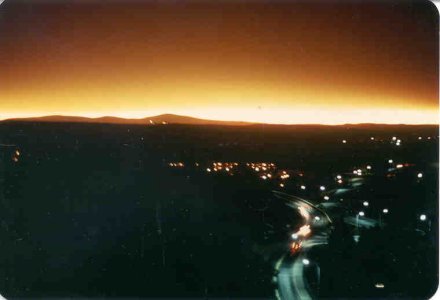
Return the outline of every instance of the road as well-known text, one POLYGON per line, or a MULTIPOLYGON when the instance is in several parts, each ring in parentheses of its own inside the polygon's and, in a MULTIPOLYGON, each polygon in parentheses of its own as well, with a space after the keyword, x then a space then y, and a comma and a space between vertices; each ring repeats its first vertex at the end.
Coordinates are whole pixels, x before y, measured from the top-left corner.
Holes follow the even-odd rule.
MULTIPOLYGON (((307 255, 308 250, 315 246, 326 244, 328 236, 328 228, 332 221, 326 213, 315 206, 308 201, 297 197, 288 195, 281 193, 275 193, 276 197, 286 200, 286 205, 300 210, 305 222, 304 225, 309 225, 312 230, 312 234, 305 239, 302 245, 302 249, 297 255, 293 257, 288 254, 283 255, 276 264, 275 268, 277 272, 277 288, 275 292, 277 298, 284 299, 302 299, 307 300, 313 298, 313 293, 310 288, 305 277, 305 268, 315 268, 319 271, 319 266, 315 263, 308 260, 307 255), (308 261, 308 266, 303 262, 308 261), (314 218, 319 216, 319 220, 314 218)), ((319 273, 316 274, 319 278, 319 273)))
POLYGON ((302 262, 307 259, 307 251, 314 246, 325 244, 327 243, 327 236, 322 234, 323 235, 315 235, 308 239, 303 245, 302 251, 295 257, 290 257, 286 255, 281 258, 277 280, 278 285, 276 294, 281 299, 312 299, 314 294, 310 288, 305 277, 305 268, 319 268, 319 266, 313 263, 306 265, 302 262))

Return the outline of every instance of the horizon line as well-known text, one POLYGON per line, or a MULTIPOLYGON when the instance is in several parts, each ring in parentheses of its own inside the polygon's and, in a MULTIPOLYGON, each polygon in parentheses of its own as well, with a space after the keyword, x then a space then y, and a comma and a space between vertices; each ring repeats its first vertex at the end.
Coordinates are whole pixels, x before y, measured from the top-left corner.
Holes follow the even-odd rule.
MULTIPOLYGON (((155 118, 163 116, 172 116, 195 119, 203 121, 212 122, 237 123, 243 123, 249 125, 282 125, 286 126, 291 125, 317 125, 330 126, 353 125, 396 125, 419 126, 440 126, 440 120, 436 123, 423 123, 397 122, 355 122, 357 123, 349 122, 323 123, 312 122, 308 123, 301 122, 297 123, 286 123, 280 122, 276 123, 272 122, 261 122, 238 120, 227 120, 204 118, 183 114, 167 113, 155 114, 150 116, 140 117, 133 117, 127 118, 127 117, 104 114, 97 116, 59 114, 55 113, 55 114, 34 115, 28 116, 6 117, 4 118, 0 116, 0 122, 9 121, 26 121, 30 119, 37 119, 53 117, 68 118, 82 118, 90 120, 96 120, 106 118, 112 118, 130 121, 131 120, 139 121, 150 118, 155 118)), ((68 123, 70 121, 56 121, 46 120, 45 122, 51 123, 49 122, 57 123, 64 122, 68 123)), ((198 124, 201 125, 210 125, 208 124, 198 124)), ((76 123, 82 123, 81 121, 76 123)))

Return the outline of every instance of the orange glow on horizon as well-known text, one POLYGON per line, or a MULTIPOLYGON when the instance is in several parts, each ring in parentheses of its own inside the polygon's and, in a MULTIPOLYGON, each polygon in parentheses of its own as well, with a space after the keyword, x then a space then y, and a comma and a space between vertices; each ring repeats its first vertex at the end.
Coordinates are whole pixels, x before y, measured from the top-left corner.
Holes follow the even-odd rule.
POLYGON ((260 109, 244 108, 240 109, 226 108, 212 109, 173 110, 161 111, 157 110, 147 111, 135 111, 103 112, 99 113, 87 112, 70 112, 56 111, 29 113, 14 113, 8 114, 0 113, 0 120, 15 118, 39 117, 52 115, 75 116, 93 118, 97 118, 106 116, 110 116, 131 119, 140 119, 168 113, 210 120, 227 121, 240 121, 254 123, 277 124, 313 124, 334 125, 367 123, 388 124, 407 124, 411 125, 424 124, 439 124, 439 115, 437 109, 426 110, 384 109, 346 109, 342 108, 312 109, 260 109))
POLYGON ((113 2, 103 5, 97 1, 87 4, 72 0, 72 5, 41 5, 36 1, 5 1, 0 22, 0 100, 0 119, 57 115, 92 117, 110 116, 134 119, 169 113, 219 121, 241 121, 274 124, 325 124, 332 125, 352 123, 415 124, 439 124, 438 17, 426 3, 415 4, 417 10, 397 1, 391 5, 385 3, 366 3, 327 5, 307 3, 221 1, 217 2, 191 1, 166 4, 161 1, 134 1, 130 4, 113 2))

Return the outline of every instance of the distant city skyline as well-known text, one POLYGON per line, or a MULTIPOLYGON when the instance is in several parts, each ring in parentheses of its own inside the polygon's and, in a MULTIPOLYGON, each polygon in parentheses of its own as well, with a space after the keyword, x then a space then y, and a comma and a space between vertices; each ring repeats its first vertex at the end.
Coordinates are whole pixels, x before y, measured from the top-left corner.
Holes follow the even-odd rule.
POLYGON ((94 117, 108 116, 138 118, 170 113, 212 120, 239 121, 281 124, 318 124, 375 123, 438 124, 438 19, 436 7, 430 2, 389 1, 361 3, 319 3, 247 1, 206 3, 198 1, 164 2, 138 1, 101 3, 67 0, 61 2, 9 0, 0 6, 0 83, 0 119, 54 115, 94 117))

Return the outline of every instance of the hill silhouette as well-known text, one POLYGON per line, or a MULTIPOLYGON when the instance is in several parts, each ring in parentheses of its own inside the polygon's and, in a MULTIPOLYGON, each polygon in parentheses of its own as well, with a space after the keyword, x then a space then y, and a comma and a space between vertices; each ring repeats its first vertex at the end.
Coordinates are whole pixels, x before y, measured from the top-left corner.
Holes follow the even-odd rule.
POLYGON ((308 127, 312 128, 335 127, 343 127, 347 129, 371 129, 388 128, 409 127, 413 128, 439 126, 436 124, 389 124, 371 123, 341 124, 337 125, 315 124, 278 124, 256 123, 240 121, 231 121, 211 120, 173 114, 163 114, 154 116, 136 119, 108 116, 93 118, 74 116, 54 115, 38 117, 20 118, 13 118, 0 121, 0 123, 5 122, 36 122, 59 123, 84 123, 107 124, 147 125, 173 124, 190 125, 207 125, 230 126, 264 125, 268 128, 275 127, 297 127, 304 128, 308 127))
POLYGON ((164 114, 160 115, 138 119, 131 119, 108 116, 92 118, 73 116, 53 115, 49 116, 25 118, 16 118, 4 120, 4 122, 54 122, 61 123, 59 122, 74 123, 95 123, 118 124, 137 124, 141 125, 166 124, 177 124, 200 125, 221 125, 238 126, 249 125, 253 123, 234 121, 229 121, 209 120, 172 114, 164 114))

